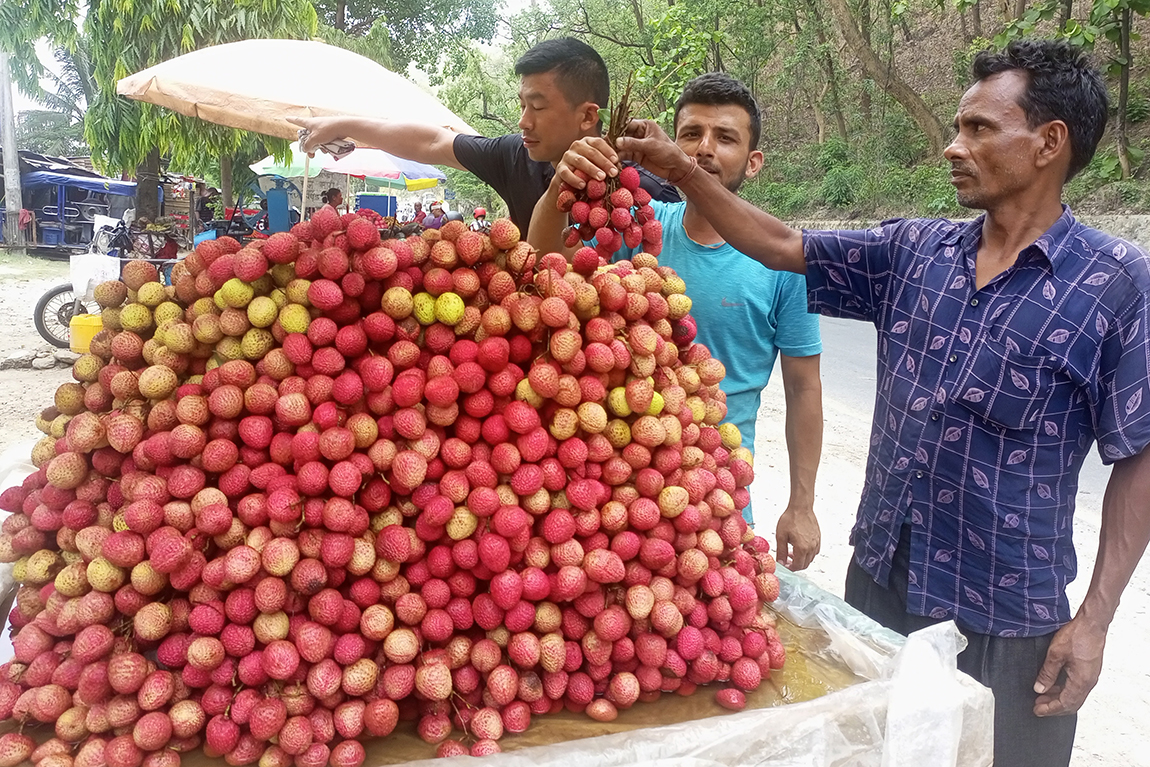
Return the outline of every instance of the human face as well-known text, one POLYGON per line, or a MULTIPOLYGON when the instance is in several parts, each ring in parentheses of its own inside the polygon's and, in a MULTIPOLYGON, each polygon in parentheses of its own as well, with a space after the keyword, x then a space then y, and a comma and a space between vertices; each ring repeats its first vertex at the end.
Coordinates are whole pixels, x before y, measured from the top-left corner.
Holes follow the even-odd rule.
POLYGON ((712 105, 702 104, 687 104, 679 111, 676 129, 676 144, 687 154, 695 158, 701 169, 715 176, 729 191, 736 192, 744 181, 754 177, 762 167, 763 154, 751 146, 751 117, 743 107, 735 104, 712 105))
MULTIPOLYGON (((1064 181, 1069 159, 1069 146, 1065 142, 1051 154, 1051 128, 1055 123, 1031 127, 1019 102, 1024 95, 1028 82, 1027 75, 1019 70, 1010 70, 979 81, 963 95, 955 119, 956 137, 944 152, 944 157, 952 164, 951 183, 955 186, 958 204, 971 209, 991 209, 1034 186, 1039 179, 1053 173, 1059 186, 1064 181)), ((1057 120, 1057 131, 1064 130, 1064 124, 1057 120)))
POLYGON ((536 161, 555 163, 559 162, 568 148, 577 140, 592 133, 597 122, 597 106, 589 102, 574 105, 569 102, 558 85, 555 74, 548 72, 522 76, 520 83, 519 96, 521 115, 518 124, 521 131, 523 143, 531 159, 536 161))

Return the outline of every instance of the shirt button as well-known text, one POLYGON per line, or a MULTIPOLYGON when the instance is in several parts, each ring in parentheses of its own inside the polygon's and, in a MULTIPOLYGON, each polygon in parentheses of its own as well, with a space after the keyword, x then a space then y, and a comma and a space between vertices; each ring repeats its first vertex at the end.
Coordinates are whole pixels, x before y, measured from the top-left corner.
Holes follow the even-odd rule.
POLYGON ((977 307, 979 303, 978 299, 976 298, 972 298, 969 304, 973 307, 977 307))
POLYGON ((920 479, 924 476, 922 471, 916 471, 915 476, 920 479))
POLYGON ((958 358, 957 355, 952 354, 949 358, 950 363, 956 363, 958 358))
POLYGON ((939 414, 935 413, 931 415, 931 420, 936 422, 939 418, 939 414))

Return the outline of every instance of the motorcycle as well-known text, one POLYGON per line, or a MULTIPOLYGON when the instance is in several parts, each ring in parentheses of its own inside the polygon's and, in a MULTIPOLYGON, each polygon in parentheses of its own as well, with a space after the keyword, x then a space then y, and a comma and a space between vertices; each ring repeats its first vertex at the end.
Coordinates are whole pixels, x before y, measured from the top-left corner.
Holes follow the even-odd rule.
MULTIPOLYGON (((70 344, 70 324, 73 316, 88 313, 88 306, 85 302, 83 293, 77 295, 73 287, 73 282, 52 286, 38 301, 33 312, 34 323, 39 334, 49 343, 59 348, 68 348, 70 344)), ((126 225, 121 222, 114 227, 103 227, 95 233, 88 253, 72 257, 82 259, 93 255, 110 257, 119 261, 121 270, 124 262, 141 259, 127 254, 141 250, 140 243, 135 242, 126 225)), ((178 259, 163 257, 143 257, 142 259, 155 264, 164 285, 171 285, 171 270, 178 259)), ((149 239, 148 249, 154 250, 149 239)))

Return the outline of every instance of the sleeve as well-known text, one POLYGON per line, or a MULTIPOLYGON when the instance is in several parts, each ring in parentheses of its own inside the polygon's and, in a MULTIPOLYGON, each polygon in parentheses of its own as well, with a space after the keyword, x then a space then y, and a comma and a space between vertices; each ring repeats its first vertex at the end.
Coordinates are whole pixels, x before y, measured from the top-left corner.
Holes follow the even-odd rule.
POLYGON ((1101 458, 1106 465, 1139 454, 1150 444, 1150 394, 1147 390, 1150 379, 1150 332, 1148 310, 1150 299, 1145 292, 1140 292, 1137 297, 1117 319, 1104 341, 1099 366, 1099 384, 1103 394, 1099 403, 1096 433, 1101 458))
POLYGON ((459 134, 454 138, 453 148, 455 156, 461 165, 502 196, 506 188, 510 174, 511 155, 506 141, 507 136, 492 138, 463 134, 459 134))
POLYGON ((862 230, 803 231, 803 245, 806 264, 806 282, 809 311, 830 316, 877 322, 893 260, 895 247, 905 231, 906 219, 887 220, 873 228, 862 230))
POLYGON ((775 310, 776 318, 776 329, 774 342, 780 353, 790 357, 805 357, 821 354, 822 348, 818 314, 809 313, 804 279, 802 275, 791 273, 779 273, 775 310))

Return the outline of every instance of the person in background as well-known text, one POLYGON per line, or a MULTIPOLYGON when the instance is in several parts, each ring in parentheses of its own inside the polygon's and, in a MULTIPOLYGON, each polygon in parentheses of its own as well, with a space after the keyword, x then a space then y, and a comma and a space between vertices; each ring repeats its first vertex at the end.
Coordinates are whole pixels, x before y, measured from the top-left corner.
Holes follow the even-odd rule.
POLYGON ((321 194, 321 199, 324 204, 330 205, 338 211, 343 202, 343 196, 341 190, 333 187, 329 189, 321 194))
POLYGON ((878 330, 878 383, 866 481, 854 530, 845 592, 847 602, 903 635, 941 621, 954 620, 969 641, 957 665, 994 692, 994 763, 1014 767, 1065 767, 1071 760, 1078 711, 1099 679, 1109 626, 1150 537, 1150 259, 1138 246, 1080 223, 1062 201, 1065 184, 1089 164, 1104 133, 1109 107, 1106 82, 1084 53, 1064 40, 1014 40, 1001 52, 981 51, 973 61, 973 82, 960 101, 955 119, 956 137, 944 151, 960 206, 986 212, 970 223, 938 219, 890 220, 866 230, 798 231, 735 196, 649 121, 636 122, 618 152, 674 180, 725 239, 769 268, 805 273, 810 306, 821 313, 871 322, 878 330), (1099 548, 1089 588, 1073 613, 1066 587, 1077 576, 1073 518, 1082 462, 1095 443, 1103 463, 1114 465, 1102 502, 1099 548))
POLYGON ((201 222, 206 224, 212 221, 215 217, 215 212, 212 204, 219 191, 213 187, 206 187, 206 185, 198 184, 197 195, 197 214, 201 222))
POLYGON ((414 213, 412 220, 418 224, 422 224, 428 214, 422 209, 422 201, 416 201, 413 203, 414 213))
MULTIPOLYGON (((689 197, 685 203, 650 203, 664 230, 660 265, 672 267, 684 281, 697 325, 696 341, 705 345, 727 368, 721 387, 727 396, 727 421, 738 427, 744 447, 754 450, 756 419, 762 394, 779 359, 786 404, 786 436, 790 475, 790 498, 776 525, 777 560, 795 570, 805 569, 819 552, 821 536, 814 508, 816 474, 820 458, 823 427, 820 370, 821 343, 818 316, 807 313, 805 282, 801 276, 764 267, 733 248, 713 229, 689 197)), ((760 111, 747 86, 727 75, 712 72, 690 80, 675 105, 674 124, 677 145, 733 194, 762 168, 760 111)), ((598 163, 612 150, 606 140, 597 137, 578 140, 565 156, 548 191, 536 206, 528 240, 541 252, 565 252, 562 233, 568 217, 556 208, 561 178, 576 168, 601 174, 598 163)), ((614 258, 629 259, 635 251, 624 247, 614 258)), ((754 521, 750 505, 742 513, 749 523, 754 521)))
POLYGON ((430 215, 424 218, 422 225, 425 229, 440 229, 446 220, 443 208, 443 204, 439 201, 431 202, 430 209, 430 215))
MULTIPOLYGON (((598 108, 609 106, 609 76, 604 61, 592 47, 572 37, 543 40, 518 59, 514 69, 520 80, 520 132, 493 138, 458 133, 443 127, 361 117, 292 118, 291 122, 301 127, 300 149, 312 153, 324 143, 340 138, 353 138, 357 144, 382 149, 399 157, 427 164, 444 165, 469 171, 494 189, 506 201, 511 219, 525 236, 535 203, 543 195, 564 152, 579 138, 602 134, 598 108)), ((676 190, 645 170, 641 170, 642 184, 654 199, 672 202, 680 200, 676 190)))
POLYGON ((475 208, 473 215, 473 221, 469 226, 471 231, 486 233, 490 230, 490 225, 486 219, 486 211, 484 207, 475 208))

